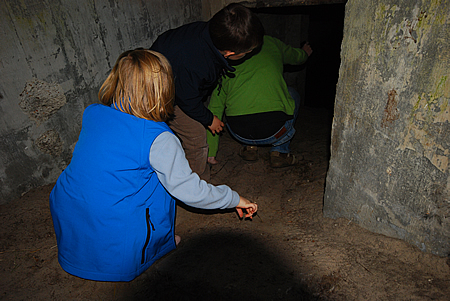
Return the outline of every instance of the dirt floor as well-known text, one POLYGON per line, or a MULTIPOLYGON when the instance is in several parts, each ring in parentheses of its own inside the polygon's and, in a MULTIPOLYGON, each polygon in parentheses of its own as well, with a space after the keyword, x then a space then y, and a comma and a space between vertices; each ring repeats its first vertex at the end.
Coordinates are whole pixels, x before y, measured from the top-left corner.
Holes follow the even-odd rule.
POLYGON ((450 300, 450 261, 424 252, 402 241, 369 232, 348 220, 323 218, 322 211, 325 180, 329 156, 330 114, 323 110, 303 108, 297 126, 297 133, 292 144, 293 153, 304 158, 296 167, 281 169, 271 169, 268 164, 269 148, 260 148, 260 161, 252 164, 242 161, 238 155, 239 145, 225 133, 221 140, 218 165, 212 167, 212 183, 227 184, 244 196, 259 204, 259 212, 253 220, 240 220, 233 211, 224 212, 200 211, 178 206, 176 232, 183 238, 176 250, 166 256, 133 281, 126 283, 115 283, 88 281, 66 274, 57 263, 57 248, 47 199, 53 185, 36 188, 17 200, 0 207, 1 230, 0 263, 0 299, 9 300, 398 300, 450 300))

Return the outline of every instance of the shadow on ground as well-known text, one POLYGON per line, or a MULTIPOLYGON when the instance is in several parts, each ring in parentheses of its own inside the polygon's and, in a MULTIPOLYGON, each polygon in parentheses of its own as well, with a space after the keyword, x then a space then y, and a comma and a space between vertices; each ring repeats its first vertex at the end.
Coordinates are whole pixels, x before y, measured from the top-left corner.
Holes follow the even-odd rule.
POLYGON ((156 264, 153 269, 137 279, 138 284, 130 291, 126 292, 122 299, 145 300, 284 300, 314 300, 294 278, 293 271, 284 265, 271 251, 267 249, 263 241, 244 234, 238 234, 222 231, 191 237, 188 241, 181 243, 178 249, 156 264))

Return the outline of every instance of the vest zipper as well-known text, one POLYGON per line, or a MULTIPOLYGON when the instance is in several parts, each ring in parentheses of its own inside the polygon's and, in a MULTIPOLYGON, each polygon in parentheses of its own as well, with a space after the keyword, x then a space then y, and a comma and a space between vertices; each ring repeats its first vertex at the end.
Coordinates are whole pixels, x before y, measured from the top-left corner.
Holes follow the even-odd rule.
POLYGON ((146 219, 147 233, 146 240, 144 246, 142 250, 142 255, 141 264, 144 264, 145 260, 145 252, 150 240, 151 232, 151 230, 155 231, 155 229, 153 224, 151 221, 149 212, 149 208, 146 208, 146 219))

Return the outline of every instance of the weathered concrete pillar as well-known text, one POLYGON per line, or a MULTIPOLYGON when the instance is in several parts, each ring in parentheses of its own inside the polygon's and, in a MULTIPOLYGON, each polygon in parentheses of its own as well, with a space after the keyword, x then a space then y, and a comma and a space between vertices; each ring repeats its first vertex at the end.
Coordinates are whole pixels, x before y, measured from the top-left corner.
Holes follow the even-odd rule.
POLYGON ((450 254, 450 185, 449 168, 450 146, 450 1, 406 0, 350 0, 346 6, 344 37, 342 45, 340 75, 337 90, 332 135, 330 168, 327 177, 324 204, 324 216, 335 218, 344 217, 372 231, 405 240, 425 251, 444 256, 450 254))
POLYGON ((176 0, 168 2, 164 0, 140 1, 100 0, 59 0, 38 1, 24 0, 0 1, 0 203, 5 203, 34 187, 54 182, 70 161, 74 144, 76 143, 81 125, 81 115, 86 106, 97 101, 98 89, 114 64, 119 54, 126 50, 138 47, 150 47, 155 38, 162 32, 180 25, 201 19, 201 2, 188 0, 176 0))

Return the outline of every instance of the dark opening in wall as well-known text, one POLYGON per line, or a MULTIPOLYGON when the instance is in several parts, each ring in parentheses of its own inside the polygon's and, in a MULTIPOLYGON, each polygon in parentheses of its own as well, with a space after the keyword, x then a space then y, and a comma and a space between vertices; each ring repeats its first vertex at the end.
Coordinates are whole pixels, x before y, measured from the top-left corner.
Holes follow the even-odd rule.
POLYGON ((258 8, 254 10, 260 18, 265 28, 267 34, 273 36, 294 47, 301 47, 303 42, 308 41, 313 49, 313 53, 306 64, 298 68, 287 65, 285 77, 288 84, 297 88, 304 100, 304 105, 310 107, 318 107, 333 110, 340 65, 340 51, 343 34, 343 29, 345 9, 345 4, 327 4, 325 5, 293 6, 262 8, 258 8))

